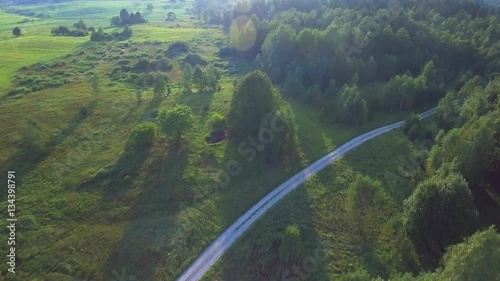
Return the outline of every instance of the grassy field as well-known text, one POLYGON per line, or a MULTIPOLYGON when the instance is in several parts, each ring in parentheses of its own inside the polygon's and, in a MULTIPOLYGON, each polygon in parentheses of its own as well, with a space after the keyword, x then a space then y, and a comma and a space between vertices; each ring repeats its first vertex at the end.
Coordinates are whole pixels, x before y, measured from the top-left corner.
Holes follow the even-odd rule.
POLYGON ((83 18, 89 25, 100 26, 109 26, 111 17, 119 15, 120 9, 124 8, 134 12, 139 11, 147 19, 152 22, 164 21, 167 16, 166 14, 171 11, 175 13, 180 23, 188 21, 189 17, 186 8, 192 7, 192 1, 173 3, 168 3, 167 1, 155 0, 145 2, 129 0, 109 0, 105 1, 96 0, 92 1, 78 1, 78 5, 71 1, 66 2, 38 5, 32 5, 15 7, 16 10, 25 11, 33 11, 38 14, 42 13, 51 17, 48 21, 56 20, 58 22, 74 23, 78 19, 83 18), (150 3, 155 7, 152 12, 147 11, 146 5, 150 3))
POLYGON ((121 8, 125 8, 131 11, 140 11, 146 19, 156 24, 148 25, 143 25, 137 28, 137 40, 149 40, 172 41, 195 35, 199 30, 194 29, 185 8, 191 7, 191 1, 173 4, 162 1, 148 1, 156 8, 151 12, 147 12, 145 3, 134 1, 78 1, 77 5, 71 2, 56 3, 48 5, 32 5, 15 7, 16 10, 24 11, 24 10, 42 13, 51 17, 47 19, 37 19, 33 22, 19 23, 25 18, 34 20, 35 18, 9 13, 0 10, 0 45, 2 49, 0 56, 0 90, 6 90, 12 73, 21 67, 43 60, 53 59, 73 52, 87 42, 89 38, 63 37, 50 36, 51 29, 59 25, 71 26, 80 19, 84 20, 88 26, 96 26, 109 27, 111 17, 118 15, 121 8), (187 28, 178 32, 165 29, 165 27, 174 25, 173 23, 167 24, 164 20, 169 11, 176 13, 178 19, 175 23, 187 28), (23 36, 17 38, 13 37, 11 31, 16 26, 22 29, 23 36))
POLYGON ((16 22, 22 20, 24 17, 5 13, 0 10, 0 44, 2 51, 0 54, 0 90, 5 90, 9 84, 13 73, 21 67, 35 63, 42 60, 47 60, 63 56, 74 51, 85 42, 88 41, 88 38, 81 38, 67 37, 63 38, 50 36, 51 27, 37 24, 36 23, 16 24, 16 22), (23 35, 19 37, 12 37, 12 28, 17 25, 21 28, 23 35))
MULTIPOLYGON (((71 24, 82 18, 90 24, 105 25, 122 7, 145 10, 144 2, 117 1, 79 1, 77 5, 70 3, 52 4, 43 11, 53 18, 20 25, 24 36, 12 38, 11 29, 22 17, 10 15, 0 18, 0 49, 8 51, 1 53, 0 89, 10 88, 16 75, 19 68, 41 61, 51 66, 36 73, 37 79, 55 79, 53 73, 69 79, 63 86, 46 88, 13 98, 3 99, 0 104, 0 135, 0 167, 2 180, 6 170, 16 170, 18 186, 18 275, 2 275, 7 280, 109 280, 122 269, 142 280, 174 280, 215 237, 263 196, 303 167, 358 134, 401 119, 409 113, 376 116, 375 121, 355 128, 320 123, 319 113, 298 101, 288 100, 296 117, 302 160, 287 167, 245 161, 237 152, 238 143, 229 141, 207 146, 204 138, 211 132, 206 120, 215 112, 226 115, 232 98, 233 80, 252 68, 238 60, 224 61, 213 56, 217 43, 225 38, 221 30, 197 28, 184 11, 190 3, 173 7, 161 1, 151 1, 157 9, 146 17, 151 23, 133 26, 134 36, 128 42, 89 43, 88 38, 52 37, 49 29, 58 24, 71 24), (174 96, 167 98, 153 98, 152 89, 140 89, 111 74, 119 59, 129 59, 134 62, 143 56, 154 58, 165 51, 169 42, 178 40, 190 42, 194 51, 211 61, 226 65, 221 92, 184 94, 178 84, 181 57, 172 59, 173 68, 169 73, 174 96), (187 104, 196 114, 196 126, 186 134, 180 146, 170 136, 162 136, 149 148, 127 148, 126 141, 132 128, 141 122, 154 120, 156 110, 162 106, 171 107, 176 104, 187 104), (48 145, 47 154, 35 159, 18 147, 28 120, 35 121, 48 145), (227 188, 215 192, 210 189, 220 181, 226 163, 232 159, 244 163, 242 175, 231 178, 227 188), (99 73, 100 95, 93 95, 88 72, 99 73), (179 28, 163 21, 166 11, 178 10, 179 28), (208 194, 202 202, 192 202, 192 196, 208 194), (136 92, 141 92, 145 101, 137 102, 136 92), (82 116, 82 107, 88 113, 82 116)), ((284 227, 293 222, 301 224, 309 254, 319 245, 326 259, 321 270, 315 271, 318 276, 329 276, 367 266, 372 273, 380 273, 383 263, 400 257, 390 242, 398 238, 393 230, 398 226, 389 218, 400 209, 401 198, 409 194, 408 188, 400 188, 393 180, 405 177, 386 179, 380 176, 382 170, 399 172, 400 160, 389 156, 396 153, 413 158, 415 150, 402 134, 395 132, 367 144, 312 179, 277 206, 243 237, 210 275, 210 280, 249 280, 262 263, 263 269, 271 263, 265 260, 270 243, 278 238, 284 227), (374 212, 368 232, 370 244, 361 250, 357 245, 366 237, 357 235, 354 223, 345 217, 344 190, 358 172, 382 179, 392 202, 374 212)), ((0 211, 6 212, 7 202, 0 202, 0 211)), ((2 274, 6 272, 6 263, 1 263, 2 274)), ((0 250, 5 251, 6 244, 2 242, 0 250)))

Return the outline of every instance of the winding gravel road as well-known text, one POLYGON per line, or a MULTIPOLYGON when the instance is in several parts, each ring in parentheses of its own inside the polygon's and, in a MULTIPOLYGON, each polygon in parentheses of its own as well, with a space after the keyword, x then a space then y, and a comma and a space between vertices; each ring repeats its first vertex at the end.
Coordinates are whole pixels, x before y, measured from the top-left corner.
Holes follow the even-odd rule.
MULTIPOLYGON (((268 210, 289 193, 302 184, 311 176, 319 172, 329 164, 333 162, 348 152, 367 141, 392 130, 400 127, 405 123, 403 121, 382 127, 361 135, 349 141, 315 162, 283 183, 262 199, 243 215, 219 236, 212 243, 209 247, 205 249, 176 281, 198 281, 210 268, 249 227, 268 210)), ((421 118, 426 118, 435 113, 437 109, 432 109, 421 114, 421 118)))

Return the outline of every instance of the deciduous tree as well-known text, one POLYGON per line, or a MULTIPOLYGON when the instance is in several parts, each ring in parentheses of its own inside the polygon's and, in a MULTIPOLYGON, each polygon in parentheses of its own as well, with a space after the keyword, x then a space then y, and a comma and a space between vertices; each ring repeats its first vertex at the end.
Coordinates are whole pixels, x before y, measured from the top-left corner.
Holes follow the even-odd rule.
POLYGON ((17 27, 14 27, 12 31, 13 36, 19 36, 23 33, 21 33, 21 29, 17 27))
POLYGON ((204 72, 202 68, 198 65, 196 65, 193 72, 192 79, 193 84, 199 89, 197 90, 203 91, 203 84, 204 72))
POLYGON ((159 97, 163 94, 165 93, 166 87, 166 79, 167 81, 166 75, 160 72, 157 72, 154 78, 154 82, 153 89, 155 97, 159 97))
POLYGON ((175 133, 177 141, 181 140, 183 132, 193 127, 195 118, 193 112, 191 108, 185 105, 177 105, 170 109, 165 107, 161 108, 158 113, 157 119, 160 125, 164 132, 171 132, 175 133))
POLYGON ((464 238, 471 234, 476 230, 478 214, 474 205, 474 200, 469 189, 466 181, 460 174, 452 173, 452 174, 436 176, 422 182, 408 199, 404 202, 403 221, 403 228, 421 256, 428 263, 435 265, 448 246, 459 242, 464 238))
POLYGON ((185 63, 187 64, 184 64, 182 78, 182 84, 185 92, 191 92, 191 90, 193 79, 193 71, 191 66, 189 63, 185 63))

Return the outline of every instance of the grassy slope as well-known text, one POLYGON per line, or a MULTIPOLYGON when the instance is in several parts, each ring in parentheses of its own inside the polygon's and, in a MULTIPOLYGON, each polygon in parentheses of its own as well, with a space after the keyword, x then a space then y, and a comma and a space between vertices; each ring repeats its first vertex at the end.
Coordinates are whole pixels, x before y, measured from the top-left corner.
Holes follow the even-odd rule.
MULTIPOLYGON (((127 272, 136 274, 140 280, 172 280, 226 227, 260 198, 299 169, 359 133, 400 118, 400 116, 381 116, 377 121, 356 129, 319 124, 317 113, 298 102, 290 101, 299 125, 299 137, 305 160, 289 168, 274 167, 266 168, 258 163, 245 164, 243 173, 231 179, 229 186, 220 192, 211 193, 206 187, 219 180, 221 171, 229 160, 242 158, 235 152, 237 144, 228 141, 208 147, 203 141, 209 132, 204 123, 212 112, 226 113, 231 100, 232 80, 225 77, 223 92, 212 94, 177 95, 171 99, 153 100, 151 92, 145 93, 146 102, 140 105, 135 102, 132 89, 125 85, 109 81, 106 77, 113 63, 101 63, 96 70, 102 74, 101 96, 93 97, 88 81, 83 80, 58 88, 48 89, 0 104, 2 137, 0 163, 11 163, 8 168, 17 170, 19 177, 19 215, 31 222, 18 231, 19 253, 22 262, 16 280, 74 280, 69 276, 92 276, 99 280, 106 274, 125 266, 127 272), (176 147, 167 137, 161 137, 149 150, 125 151, 125 141, 132 127, 139 122, 150 120, 155 109, 162 105, 171 106, 176 103, 189 104, 200 119, 196 128, 186 135, 182 147, 176 147), (24 117, 38 120, 49 138, 57 143, 46 158, 30 164, 21 158, 17 146, 24 117), (195 206, 189 204, 189 194, 210 193, 209 199, 195 206), (90 108, 89 118, 78 118, 78 109, 83 106, 90 108), (188 201, 188 207, 180 207, 180 201, 188 201)), ((334 178, 335 170, 328 170, 306 185, 313 188, 301 189, 284 202, 287 221, 270 214, 257 227, 279 221, 282 226, 293 220, 301 220, 312 225, 321 224, 347 230, 338 235, 326 226, 310 232, 321 240, 347 240, 344 252, 348 252, 357 239, 345 221, 334 222, 338 212, 342 213, 340 190, 348 184, 357 166, 345 160, 335 165, 344 171, 334 178), (331 208, 329 198, 340 204, 338 208, 331 208), (300 208, 291 203, 298 196, 300 208), (296 194, 307 193, 305 197, 296 194)), ((15 45, 11 48, 23 53, 23 60, 2 70, 8 78, 18 67, 44 59, 61 56, 83 46, 87 39, 66 37, 54 39, 48 34, 53 22, 76 22, 75 14, 98 23, 117 13, 125 1, 108 1, 98 11, 93 0, 83 5, 60 4, 50 12, 55 16, 67 16, 31 24, 45 32, 32 32, 25 26, 25 36, 0 42, 1 49, 8 48, 10 40, 34 40, 32 45, 15 45)), ((222 35, 216 30, 200 33, 194 28, 168 28, 169 24, 152 23, 134 27, 134 41, 153 40, 168 41, 196 37, 206 57, 211 58, 214 44, 222 35)), ((329 263, 328 272, 336 272, 357 265, 357 253, 344 253, 348 258, 329 263)), ((247 257, 249 246, 232 248, 240 256, 247 257)), ((15 24, 5 19, 5 34, 15 24)), ((227 266, 235 270, 234 264, 228 261, 227 266)), ((0 208, 3 212, 6 206, 2 201, 0 208)), ((7 79, 1 85, 9 84, 7 79)))

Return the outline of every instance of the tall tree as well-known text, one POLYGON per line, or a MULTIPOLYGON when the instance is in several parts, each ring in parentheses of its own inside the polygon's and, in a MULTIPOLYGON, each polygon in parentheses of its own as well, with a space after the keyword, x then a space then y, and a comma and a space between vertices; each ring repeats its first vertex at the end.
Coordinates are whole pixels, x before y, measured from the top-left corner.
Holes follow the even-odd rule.
POLYGON ((267 36, 263 44, 261 56, 263 63, 264 70, 270 73, 273 80, 282 81, 285 77, 286 74, 285 69, 293 57, 295 50, 296 37, 294 31, 288 26, 282 25, 267 36))
POLYGON ((175 21, 177 18, 176 14, 174 12, 171 12, 167 13, 167 16, 166 21, 175 21))
POLYGON ((338 106, 337 114, 337 118, 341 123, 348 124, 354 124, 358 125, 365 122, 368 114, 368 110, 366 102, 364 98, 362 97, 357 85, 345 85, 342 90, 338 106))
POLYGON ((207 68, 204 74, 205 74, 205 83, 208 90, 215 91, 218 89, 219 85, 220 74, 214 66, 213 64, 210 64, 207 68))
POLYGON ((166 87, 166 79, 167 81, 165 74, 162 73, 158 71, 154 77, 154 82, 153 89, 155 97, 161 97, 161 95, 165 93, 166 87))
POLYGON ((500 260, 500 234, 495 231, 494 227, 491 227, 485 231, 476 233, 464 242, 450 247, 444 257, 443 262, 443 269, 439 272, 437 280, 497 280, 500 275, 500 266, 497 265, 500 260))
POLYGON ((21 33, 21 29, 17 27, 14 27, 12 31, 13 36, 19 36, 23 33, 21 33))
POLYGON ((203 91, 203 84, 204 72, 200 65, 196 65, 193 72, 192 80, 193 84, 197 87, 199 91, 203 91))
POLYGON ((78 22, 73 25, 76 29, 78 29, 82 30, 87 31, 87 27, 83 20, 81 18, 78 22))
POLYGON ((494 112, 483 116, 476 120, 472 120, 459 129, 454 129, 448 132, 442 139, 441 143, 433 147, 430 154, 427 162, 427 166, 430 173, 438 170, 443 164, 456 161, 458 169, 472 186, 476 186, 482 183, 485 179, 484 175, 493 171, 495 159, 499 159, 499 149, 496 138, 500 132, 499 112, 494 112))
POLYGON ((437 114, 436 114, 439 126, 445 130, 449 130, 456 126, 460 125, 459 106, 455 101, 457 100, 457 95, 453 92, 448 92, 439 102, 437 109, 437 114))
POLYGON ((264 73, 260 71, 256 71, 246 75, 236 87, 230 109, 229 116, 229 126, 233 129, 237 136, 243 137, 252 136, 256 136, 259 130, 264 117, 268 114, 274 112, 277 108, 275 93, 271 82, 268 76, 264 73))
POLYGON ((347 204, 351 213, 355 217, 359 217, 364 215, 369 211, 370 207, 382 202, 386 200, 386 195, 382 186, 382 185, 379 181, 375 181, 370 178, 371 177, 358 175, 349 187, 348 193, 347 204))
POLYGON ((170 109, 165 107, 161 108, 158 113, 157 119, 161 126, 164 132, 174 132, 176 136, 178 143, 182 138, 182 134, 187 130, 193 127, 195 118, 193 112, 191 108, 185 105, 177 105, 170 109))
POLYGON ((120 18, 122 23, 124 23, 124 24, 129 22, 130 16, 129 12, 124 8, 120 10, 120 18))
POLYGON ((131 28, 130 29, 129 25, 125 25, 123 30, 121 34, 122 35, 124 39, 128 39, 128 38, 132 37, 133 32, 131 28))
POLYGON ((469 189, 466 181, 460 174, 452 173, 447 175, 443 174, 433 177, 421 183, 410 197, 404 202, 403 221, 403 227, 408 236, 415 246, 419 254, 427 264, 435 266, 447 247, 460 241, 464 238, 471 234, 476 230, 478 214, 474 205, 474 200, 469 189))
POLYGON ((190 64, 188 63, 187 63, 183 66, 182 83, 183 87, 185 92, 191 92, 193 76, 193 70, 190 64))

